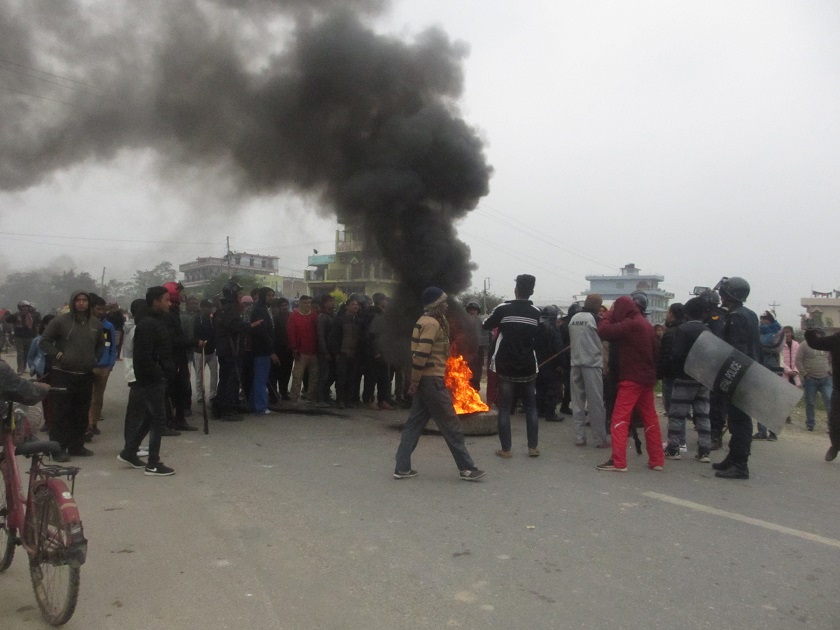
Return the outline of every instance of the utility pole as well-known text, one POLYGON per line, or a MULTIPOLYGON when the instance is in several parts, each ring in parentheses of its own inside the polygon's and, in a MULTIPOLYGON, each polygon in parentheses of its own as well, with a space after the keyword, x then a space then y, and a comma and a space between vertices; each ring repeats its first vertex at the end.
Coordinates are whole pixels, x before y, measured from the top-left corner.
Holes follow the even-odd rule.
POLYGON ((228 270, 228 274, 229 280, 232 276, 231 269, 231 253, 230 248, 229 235, 226 239, 226 254, 228 270))
POLYGON ((106 267, 103 267, 102 275, 101 278, 100 291, 100 295, 105 298, 105 277, 106 267))
POLYGON ((769 304, 769 305, 772 310, 773 314, 774 313, 776 312, 776 308, 782 304, 776 303, 775 301, 769 304))
POLYGON ((490 285, 490 277, 486 277, 484 280, 483 299, 483 313, 487 316, 487 295, 488 289, 490 285))

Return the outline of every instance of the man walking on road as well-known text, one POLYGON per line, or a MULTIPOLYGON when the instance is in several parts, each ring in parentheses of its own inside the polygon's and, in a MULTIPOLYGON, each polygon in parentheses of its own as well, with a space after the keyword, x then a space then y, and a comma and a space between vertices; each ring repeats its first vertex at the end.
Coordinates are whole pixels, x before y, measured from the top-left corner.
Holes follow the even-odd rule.
POLYGON ((166 396, 167 382, 177 373, 166 319, 169 315, 171 302, 169 293, 165 287, 151 287, 146 294, 146 302, 149 309, 137 322, 134 335, 133 356, 133 367, 135 379, 129 394, 129 407, 138 410, 140 417, 133 431, 128 431, 124 448, 116 459, 137 468, 144 468, 147 476, 169 476, 175 473, 174 469, 166 466, 160 461, 161 436, 166 422, 166 396), (143 463, 136 454, 145 434, 149 433, 149 448, 148 463, 143 463))
POLYGON ((450 350, 449 329, 446 313, 448 309, 447 294, 437 287, 429 287, 421 294, 425 312, 416 322, 411 341, 412 362, 411 383, 408 392, 413 399, 409 417, 402 431, 400 443, 396 455, 395 479, 413 478, 419 473, 411 468, 411 456, 428 421, 433 417, 459 469, 461 480, 475 481, 484 477, 486 473, 476 468, 466 448, 462 427, 454 409, 451 395, 444 383, 446 364, 450 350))

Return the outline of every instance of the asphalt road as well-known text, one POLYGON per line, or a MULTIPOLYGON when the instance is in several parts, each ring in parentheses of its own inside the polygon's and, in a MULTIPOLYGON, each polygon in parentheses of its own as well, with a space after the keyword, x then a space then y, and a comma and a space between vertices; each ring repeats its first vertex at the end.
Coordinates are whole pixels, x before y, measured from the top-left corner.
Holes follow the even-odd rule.
MULTIPOLYGON (((468 438, 469 450, 488 476, 477 484, 462 481, 440 436, 423 436, 411 464, 422 473, 414 479, 394 480, 391 475, 404 411, 382 412, 356 410, 328 415, 279 414, 235 423, 212 422, 210 435, 195 433, 163 440, 163 461, 178 470, 174 477, 153 478, 117 462, 126 392, 119 365, 106 394, 104 432, 91 446, 96 456, 74 461, 82 466, 75 491, 90 544, 77 611, 66 628, 86 630, 272 628, 302 629, 529 628, 769 628, 840 628, 840 523, 838 507, 840 464, 822 461, 828 442, 823 418, 813 434, 797 428, 785 431, 777 443, 755 442, 749 482, 716 480, 709 465, 687 459, 667 462, 665 472, 648 471, 644 458, 631 453, 629 473, 601 473, 593 468, 606 457, 602 450, 574 448, 571 422, 540 425, 541 458, 527 458, 522 415, 515 416, 513 460, 494 458, 497 437, 468 438)), ((0 630, 45 628, 35 604, 24 554, 19 552, 12 567, 0 577, 0 630)))

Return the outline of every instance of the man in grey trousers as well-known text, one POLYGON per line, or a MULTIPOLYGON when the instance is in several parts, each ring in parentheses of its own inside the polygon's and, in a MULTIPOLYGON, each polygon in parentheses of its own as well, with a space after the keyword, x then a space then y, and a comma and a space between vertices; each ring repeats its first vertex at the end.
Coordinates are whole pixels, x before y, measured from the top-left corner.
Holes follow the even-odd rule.
POLYGON ((588 419, 596 448, 609 448, 606 430, 606 417, 603 396, 603 355, 602 342, 597 333, 597 315, 602 302, 601 294, 591 294, 586 297, 583 310, 572 317, 568 325, 570 340, 571 376, 571 399, 575 432, 575 444, 582 447, 587 444, 585 425, 588 419))

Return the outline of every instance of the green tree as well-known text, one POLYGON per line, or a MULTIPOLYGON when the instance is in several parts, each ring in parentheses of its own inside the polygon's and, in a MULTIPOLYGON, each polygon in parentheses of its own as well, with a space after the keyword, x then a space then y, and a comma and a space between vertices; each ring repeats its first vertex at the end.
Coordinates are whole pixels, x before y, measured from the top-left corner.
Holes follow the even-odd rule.
POLYGON ((490 292, 485 293, 482 291, 467 291, 459 293, 456 297, 461 304, 465 306, 469 301, 476 301, 482 306, 481 313, 487 315, 499 304, 503 302, 505 298, 490 292))
POLYGON ((167 282, 175 281, 177 278, 177 272, 169 261, 165 261, 160 263, 151 270, 137 270, 132 278, 133 294, 137 296, 145 296, 147 289, 154 286, 160 286, 167 282))
POLYGON ((73 270, 61 272, 57 272, 51 269, 44 268, 33 271, 10 273, 0 287, 0 306, 14 311, 18 302, 25 300, 32 302, 41 313, 45 314, 66 304, 74 292, 83 291, 91 292, 97 290, 97 283, 88 272, 77 273, 73 270))
POLYGON ((142 294, 137 294, 135 290, 135 284, 132 282, 126 282, 115 279, 111 279, 106 285, 103 297, 110 303, 117 303, 126 308, 135 299, 145 297, 145 292, 142 294))

